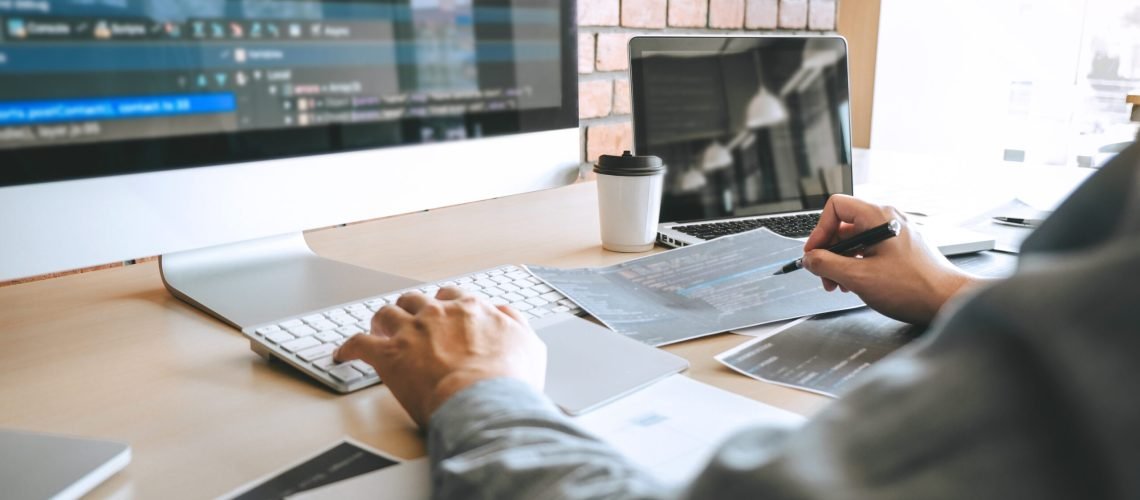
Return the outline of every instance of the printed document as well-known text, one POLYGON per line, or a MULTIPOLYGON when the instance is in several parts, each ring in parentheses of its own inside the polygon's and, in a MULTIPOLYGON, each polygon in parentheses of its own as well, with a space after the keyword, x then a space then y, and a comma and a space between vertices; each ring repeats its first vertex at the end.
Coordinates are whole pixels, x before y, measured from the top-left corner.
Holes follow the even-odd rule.
POLYGON ((664 252, 608 267, 575 269, 560 269, 528 265, 532 273, 568 297, 612 330, 650 345, 660 346, 735 329, 822 313, 861 307, 863 303, 855 294, 824 291, 819 278, 806 271, 773 276, 783 265, 802 256, 803 242, 783 237, 764 228, 664 252))

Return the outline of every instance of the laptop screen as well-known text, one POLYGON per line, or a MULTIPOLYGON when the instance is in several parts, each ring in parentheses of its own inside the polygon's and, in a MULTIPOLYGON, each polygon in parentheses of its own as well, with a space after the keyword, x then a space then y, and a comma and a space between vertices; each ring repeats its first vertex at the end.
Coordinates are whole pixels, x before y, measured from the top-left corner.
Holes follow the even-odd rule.
POLYGON ((693 221, 821 209, 831 193, 852 193, 848 72, 846 43, 841 37, 637 37, 630 41, 631 83, 636 154, 661 156, 667 166, 660 220, 664 222, 693 221))

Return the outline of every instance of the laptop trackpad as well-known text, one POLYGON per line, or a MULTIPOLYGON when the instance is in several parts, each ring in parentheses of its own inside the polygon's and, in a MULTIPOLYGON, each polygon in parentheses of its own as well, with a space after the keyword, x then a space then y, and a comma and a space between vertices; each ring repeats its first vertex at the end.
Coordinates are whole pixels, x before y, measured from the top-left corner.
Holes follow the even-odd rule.
POLYGON ((548 358, 545 393, 569 415, 579 415, 687 368, 688 361, 665 351, 635 341, 585 319, 567 314, 531 322, 537 333, 547 346, 548 358))

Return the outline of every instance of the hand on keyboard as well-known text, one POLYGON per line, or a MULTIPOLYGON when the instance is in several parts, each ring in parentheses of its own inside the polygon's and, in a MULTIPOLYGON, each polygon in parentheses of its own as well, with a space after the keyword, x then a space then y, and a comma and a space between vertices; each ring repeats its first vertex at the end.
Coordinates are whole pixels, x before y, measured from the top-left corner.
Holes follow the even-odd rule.
POLYGON ((363 360, 373 367, 398 400, 421 427, 425 427, 432 413, 453 395, 482 380, 501 377, 512 377, 526 381, 539 390, 543 389, 546 366, 546 347, 531 328, 522 314, 506 305, 495 305, 457 287, 444 287, 433 298, 418 292, 403 294, 394 304, 382 307, 372 320, 371 334, 351 336, 334 354, 335 361, 363 360))

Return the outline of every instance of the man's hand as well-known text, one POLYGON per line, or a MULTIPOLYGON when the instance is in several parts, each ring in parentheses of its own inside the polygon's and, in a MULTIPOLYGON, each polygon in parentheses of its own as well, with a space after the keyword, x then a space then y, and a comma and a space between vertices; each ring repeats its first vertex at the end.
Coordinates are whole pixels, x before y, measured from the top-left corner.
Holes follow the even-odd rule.
POLYGON ((902 214, 893 208, 879 206, 844 195, 833 195, 828 201, 815 228, 805 244, 804 268, 822 278, 824 288, 831 292, 837 288, 855 293, 877 311, 903 321, 922 324, 930 322, 946 301, 974 279, 954 266, 943 256, 926 245, 918 234, 908 227, 902 214), (886 222, 895 218, 904 224, 898 237, 889 239, 862 251, 861 258, 838 255, 824 250, 829 246, 886 222))
POLYGON ((503 377, 514 377, 529 383, 541 391, 544 385, 546 365, 546 347, 519 313, 507 306, 495 306, 450 286, 440 290, 434 299, 416 292, 401 295, 396 304, 383 307, 372 317, 372 334, 360 334, 352 337, 333 354, 338 362, 361 359, 371 365, 401 404, 421 427, 425 427, 434 411, 453 395, 482 380, 503 377))

